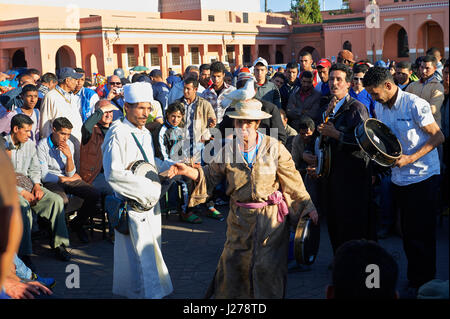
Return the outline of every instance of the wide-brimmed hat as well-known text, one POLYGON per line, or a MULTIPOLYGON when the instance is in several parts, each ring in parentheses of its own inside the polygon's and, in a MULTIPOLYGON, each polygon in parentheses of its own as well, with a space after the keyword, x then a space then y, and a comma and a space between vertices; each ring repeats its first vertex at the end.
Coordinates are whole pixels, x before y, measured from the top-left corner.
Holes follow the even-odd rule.
POLYGON ((227 113, 228 117, 235 119, 258 120, 267 119, 272 117, 272 115, 261 110, 262 106, 261 102, 255 99, 251 99, 249 100, 239 101, 234 104, 235 111, 227 113))

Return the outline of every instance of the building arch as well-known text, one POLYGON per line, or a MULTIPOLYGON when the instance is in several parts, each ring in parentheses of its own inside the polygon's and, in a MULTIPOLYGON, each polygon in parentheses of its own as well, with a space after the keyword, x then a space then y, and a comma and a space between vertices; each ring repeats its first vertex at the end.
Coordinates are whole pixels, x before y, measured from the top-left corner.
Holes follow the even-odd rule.
POLYGON ((12 57, 12 68, 28 67, 27 66, 27 62, 25 58, 25 54, 24 51, 25 50, 19 49, 15 51, 12 57))
POLYGON ((63 46, 62 46, 57 50, 55 58, 55 62, 56 70, 58 70, 64 67, 70 67, 75 68, 76 66, 76 57, 74 51, 69 47, 65 45, 63 46))
POLYGON ((93 53, 89 53, 91 54, 87 54, 84 60, 85 61, 84 66, 85 64, 86 77, 92 78, 90 77, 92 77, 94 73, 98 73, 99 71, 99 66, 98 62, 99 62, 95 54, 93 53))
POLYGON ((397 61, 400 60, 406 60, 409 56, 409 51, 408 34, 406 30, 402 25, 398 24, 392 24, 386 29, 384 33, 383 44, 383 59, 386 60, 388 59, 397 61))
POLYGON ((428 20, 418 27, 417 32, 417 44, 418 56, 424 55, 429 48, 434 47, 438 48, 440 51, 442 56, 444 56, 444 46, 445 48, 444 39, 444 34, 443 29, 439 23, 433 20, 428 20))
POLYGON ((301 54, 302 54, 305 52, 309 52, 312 56, 314 62, 317 63, 320 59, 321 57, 317 49, 311 46, 304 46, 300 51, 298 55, 297 61, 301 60, 300 59, 301 54))

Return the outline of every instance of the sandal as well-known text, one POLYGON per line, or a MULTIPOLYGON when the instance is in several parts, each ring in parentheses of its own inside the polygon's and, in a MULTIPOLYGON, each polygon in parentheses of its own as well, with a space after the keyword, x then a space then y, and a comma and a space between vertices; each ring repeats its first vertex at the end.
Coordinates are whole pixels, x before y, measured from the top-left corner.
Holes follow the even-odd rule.
POLYGON ((181 220, 186 222, 194 224, 198 224, 202 223, 202 219, 198 216, 195 214, 191 212, 186 212, 188 213, 180 213, 180 215, 179 215, 181 220))
POLYGON ((220 221, 222 221, 224 220, 224 216, 217 210, 213 207, 209 207, 211 208, 208 208, 208 211, 206 215, 208 217, 216 219, 220 221))

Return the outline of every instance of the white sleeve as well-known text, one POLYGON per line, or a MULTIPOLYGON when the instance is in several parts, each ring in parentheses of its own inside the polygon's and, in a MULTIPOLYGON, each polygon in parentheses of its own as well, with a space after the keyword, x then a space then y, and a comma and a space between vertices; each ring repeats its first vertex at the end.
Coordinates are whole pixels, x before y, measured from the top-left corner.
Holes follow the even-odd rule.
POLYGON ((145 206, 155 203, 159 200, 161 189, 161 185, 152 181, 146 177, 134 175, 131 171, 126 169, 127 162, 126 157, 127 142, 125 138, 118 138, 117 134, 107 134, 104 142, 102 146, 103 156, 103 164, 105 179, 115 192, 127 198, 135 200, 145 206))
POLYGON ((435 120, 431 110, 430 104, 425 100, 421 98, 416 98, 414 102, 415 103, 411 105, 411 113, 413 117, 413 120, 420 126, 418 127, 423 127, 433 123, 435 120))

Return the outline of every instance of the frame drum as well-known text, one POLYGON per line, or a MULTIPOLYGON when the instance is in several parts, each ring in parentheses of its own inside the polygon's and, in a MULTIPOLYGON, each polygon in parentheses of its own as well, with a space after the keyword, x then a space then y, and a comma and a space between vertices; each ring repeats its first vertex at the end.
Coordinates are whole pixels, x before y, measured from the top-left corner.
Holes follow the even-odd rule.
POLYGON ((301 218, 297 226, 294 242, 294 255, 296 260, 298 264, 309 265, 313 264, 316 258, 318 252, 320 241, 320 224, 315 225, 308 215, 307 217, 301 218))

